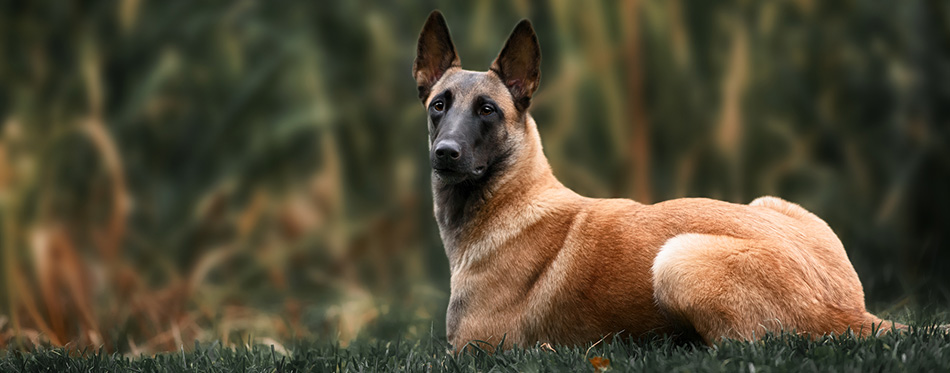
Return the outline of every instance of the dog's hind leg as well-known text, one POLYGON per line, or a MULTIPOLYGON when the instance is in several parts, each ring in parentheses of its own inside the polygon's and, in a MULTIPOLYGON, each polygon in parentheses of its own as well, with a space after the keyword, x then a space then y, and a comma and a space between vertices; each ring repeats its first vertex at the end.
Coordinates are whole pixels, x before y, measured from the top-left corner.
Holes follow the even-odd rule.
POLYGON ((755 301, 750 301, 749 297, 755 294, 747 289, 742 289, 735 281, 735 272, 727 269, 724 264, 730 256, 741 250, 742 243, 733 238, 694 234, 683 234, 670 239, 660 250, 652 266, 654 297, 658 306, 677 322, 686 323, 693 326, 708 345, 722 338, 751 338, 754 331, 749 315, 762 313, 755 301))
POLYGON ((775 242, 764 242, 725 236, 698 234, 683 234, 668 240, 660 250, 652 267, 654 294, 657 305, 676 321, 691 324, 709 345, 722 338, 751 339, 762 336, 766 332, 786 331, 811 334, 842 333, 849 328, 870 328, 870 323, 878 319, 864 310, 862 294, 842 298, 831 293, 827 289, 855 285, 820 272, 819 265, 795 248, 775 242))

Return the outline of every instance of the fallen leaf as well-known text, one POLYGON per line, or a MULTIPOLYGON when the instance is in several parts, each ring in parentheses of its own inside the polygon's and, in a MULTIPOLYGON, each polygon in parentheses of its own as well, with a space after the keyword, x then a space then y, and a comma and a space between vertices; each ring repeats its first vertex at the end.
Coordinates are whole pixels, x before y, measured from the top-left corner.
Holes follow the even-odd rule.
POLYGON ((589 359, 589 361, 595 369, 602 372, 608 370, 610 367, 610 360, 605 358, 599 357, 593 357, 589 359))

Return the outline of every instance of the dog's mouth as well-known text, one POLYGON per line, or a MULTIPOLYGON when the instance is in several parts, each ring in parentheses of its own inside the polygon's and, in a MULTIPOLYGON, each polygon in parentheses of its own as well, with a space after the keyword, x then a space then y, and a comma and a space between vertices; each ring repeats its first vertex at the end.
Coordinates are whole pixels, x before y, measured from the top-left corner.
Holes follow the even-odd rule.
POLYGON ((487 167, 484 165, 473 168, 469 171, 450 168, 433 168, 434 175, 444 182, 451 184, 455 184, 467 180, 471 180, 478 179, 485 175, 487 167))
POLYGON ((436 174, 443 175, 455 175, 462 174, 462 173, 456 170, 449 168, 433 168, 433 170, 436 174))

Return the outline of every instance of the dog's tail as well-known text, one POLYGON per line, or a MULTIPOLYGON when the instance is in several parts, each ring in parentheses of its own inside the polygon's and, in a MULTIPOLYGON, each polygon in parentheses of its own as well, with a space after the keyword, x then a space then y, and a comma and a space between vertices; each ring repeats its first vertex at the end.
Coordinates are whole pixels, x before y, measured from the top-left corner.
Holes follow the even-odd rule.
POLYGON ((912 330, 921 330, 927 332, 933 331, 948 335, 950 335, 950 324, 925 324, 913 327, 896 322, 881 319, 871 313, 866 313, 866 320, 863 325, 866 330, 868 325, 871 325, 870 331, 859 334, 878 336, 895 331, 899 333, 906 333, 912 330))
POLYGON ((899 323, 882 319, 866 311, 864 316, 865 320, 861 324, 860 330, 857 330, 858 334, 865 336, 878 336, 895 331, 899 333, 903 333, 909 331, 909 326, 904 324, 899 323))

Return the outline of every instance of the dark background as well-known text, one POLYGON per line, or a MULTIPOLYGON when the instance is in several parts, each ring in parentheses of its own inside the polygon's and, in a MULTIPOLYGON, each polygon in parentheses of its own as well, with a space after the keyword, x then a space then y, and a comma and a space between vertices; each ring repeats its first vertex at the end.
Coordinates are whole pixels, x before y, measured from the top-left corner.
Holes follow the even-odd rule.
POLYGON ((870 310, 883 315, 902 308, 950 307, 950 73, 950 4, 942 0, 871 1, 547 1, 543 2, 273 1, 200 2, 127 0, 95 2, 1 2, 0 19, 0 347, 41 343, 89 345, 125 352, 173 350, 196 339, 235 344, 252 340, 288 343, 293 340, 444 336, 444 309, 448 295, 448 267, 432 215, 425 119, 410 72, 417 34, 431 9, 444 11, 465 68, 485 71, 519 18, 531 18, 542 44, 542 83, 532 106, 551 165, 564 184, 589 197, 630 197, 646 203, 687 196, 705 196, 746 204, 760 195, 775 195, 798 203, 825 219, 841 238, 862 281, 870 310))

